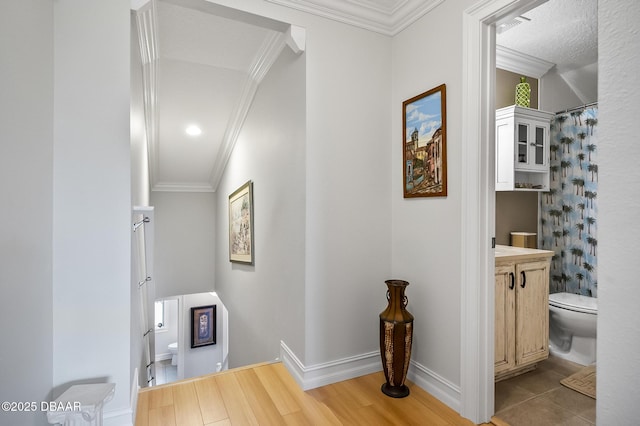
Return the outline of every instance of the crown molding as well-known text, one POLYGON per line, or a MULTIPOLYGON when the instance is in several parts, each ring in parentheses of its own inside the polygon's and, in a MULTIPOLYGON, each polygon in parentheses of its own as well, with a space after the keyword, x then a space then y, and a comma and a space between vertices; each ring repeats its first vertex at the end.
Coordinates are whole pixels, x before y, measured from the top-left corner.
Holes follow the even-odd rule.
POLYGON ((265 40, 260 50, 257 54, 249 70, 249 73, 241 95, 228 123, 220 149, 211 172, 210 183, 215 192, 218 186, 227 163, 230 157, 250 108, 259 85, 270 69, 286 45, 286 35, 279 32, 273 31, 265 40))
POLYGON ((526 54, 521 53, 503 46, 496 45, 496 67, 508 71, 536 78, 538 79, 548 72, 555 64, 526 54))
POLYGON ((155 0, 147 0, 135 13, 136 17, 140 54, 142 66, 144 119, 147 138, 150 185, 153 189, 157 182, 157 171, 159 166, 158 145, 158 124, 157 107, 158 85, 158 52, 157 19, 155 0))
POLYGON ((286 45, 285 37, 283 33, 272 31, 265 39, 260 49, 256 55, 249 69, 249 78, 254 81, 259 85, 266 75, 286 45))
POLYGON ((151 0, 130 0, 130 9, 136 11, 140 10, 140 9, 148 4, 151 0))
POLYGON ((290 25, 286 32, 286 43, 294 53, 294 54, 299 55, 305 51, 306 47, 306 31, 304 28, 293 25, 290 25))
POLYGON ((177 183, 163 182, 154 184, 151 189, 154 192, 215 192, 215 188, 211 186, 211 184, 207 182, 203 183, 177 183))
POLYGON ((395 4, 389 7, 374 4, 370 1, 355 0, 266 0, 272 3, 298 10, 389 36, 396 35, 444 1, 445 0, 396 0, 395 4))

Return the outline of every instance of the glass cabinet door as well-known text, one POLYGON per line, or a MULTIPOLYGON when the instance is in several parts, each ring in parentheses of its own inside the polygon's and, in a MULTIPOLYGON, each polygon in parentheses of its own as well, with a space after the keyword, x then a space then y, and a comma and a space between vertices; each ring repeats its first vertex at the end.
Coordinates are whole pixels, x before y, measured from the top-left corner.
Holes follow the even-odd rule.
POLYGON ((546 143, 545 138, 545 127, 535 126, 535 142, 533 143, 533 147, 535 150, 535 164, 543 166, 546 162, 545 157, 545 147, 546 143))
POLYGON ((529 162, 528 157, 529 153, 529 149, 528 132, 529 128, 528 124, 518 123, 517 138, 517 162, 522 164, 526 164, 529 162))

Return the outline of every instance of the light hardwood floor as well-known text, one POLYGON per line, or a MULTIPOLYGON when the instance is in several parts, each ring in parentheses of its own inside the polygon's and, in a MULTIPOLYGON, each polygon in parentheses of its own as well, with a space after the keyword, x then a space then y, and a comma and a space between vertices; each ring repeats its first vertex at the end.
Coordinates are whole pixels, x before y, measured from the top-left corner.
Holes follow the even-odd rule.
POLYGON ((408 382, 411 392, 409 397, 396 399, 385 396, 379 389, 385 380, 382 372, 376 373, 303 392, 281 362, 256 365, 151 388, 143 389, 139 392, 135 426, 174 425, 178 426, 215 425, 400 425, 470 426, 474 424, 465 419, 422 389, 408 382))

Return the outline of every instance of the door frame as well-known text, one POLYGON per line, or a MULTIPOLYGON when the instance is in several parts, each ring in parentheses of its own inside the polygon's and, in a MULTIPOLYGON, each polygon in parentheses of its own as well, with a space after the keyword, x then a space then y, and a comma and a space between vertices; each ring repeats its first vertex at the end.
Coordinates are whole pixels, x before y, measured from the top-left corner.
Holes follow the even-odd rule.
POLYGON ((516 17, 548 0, 480 0, 463 12, 462 145, 462 226, 461 257, 462 262, 461 321, 461 361, 460 366, 461 388, 461 415, 478 424, 489 421, 494 412, 494 253, 492 242, 495 232, 495 143, 495 67, 495 25, 498 21, 516 17))

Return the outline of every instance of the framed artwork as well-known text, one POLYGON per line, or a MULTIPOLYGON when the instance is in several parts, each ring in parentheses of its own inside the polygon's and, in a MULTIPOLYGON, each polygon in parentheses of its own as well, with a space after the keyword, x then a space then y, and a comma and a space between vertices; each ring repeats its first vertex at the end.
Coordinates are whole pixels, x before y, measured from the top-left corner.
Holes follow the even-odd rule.
POLYGON ((191 325, 191 348, 211 345, 216 344, 216 305, 207 305, 209 306, 191 307, 191 316, 192 320, 191 325))
POLYGON ((254 265, 253 199, 253 183, 248 181, 229 196, 229 261, 254 265))
POLYGON ((446 129, 446 85, 443 84, 403 102, 403 189, 405 198, 420 197, 438 197, 447 195, 446 129))

